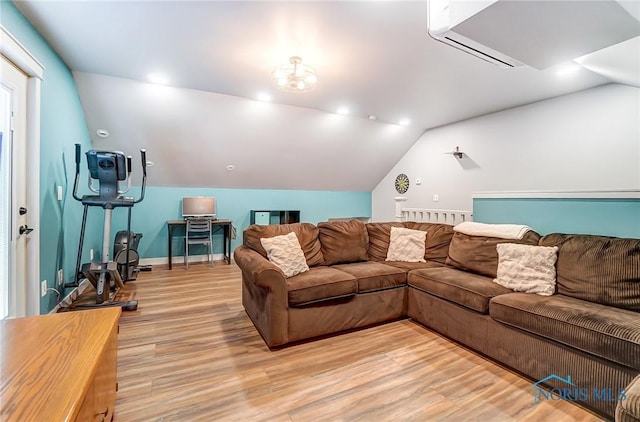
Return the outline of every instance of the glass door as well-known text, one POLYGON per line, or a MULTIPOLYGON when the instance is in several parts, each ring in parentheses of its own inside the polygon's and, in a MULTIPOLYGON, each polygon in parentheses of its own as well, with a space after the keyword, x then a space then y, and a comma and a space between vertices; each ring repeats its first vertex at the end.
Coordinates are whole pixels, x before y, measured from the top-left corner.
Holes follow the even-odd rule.
POLYGON ((10 248, 11 240, 11 221, 10 217, 11 213, 11 169, 12 165, 9 128, 11 118, 10 95, 1 85, 0 96, 0 205, 0 319, 5 319, 9 314, 10 302, 9 304, 10 292, 9 286, 11 269, 11 252, 10 248))

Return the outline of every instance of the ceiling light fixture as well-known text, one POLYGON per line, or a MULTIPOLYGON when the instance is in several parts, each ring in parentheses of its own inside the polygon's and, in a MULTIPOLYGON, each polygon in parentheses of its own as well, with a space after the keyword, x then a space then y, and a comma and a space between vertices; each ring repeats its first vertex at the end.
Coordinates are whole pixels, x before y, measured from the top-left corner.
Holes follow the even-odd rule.
POLYGON ((408 126, 410 124, 410 120, 405 118, 403 119, 401 119, 398 123, 399 125, 404 126, 408 126))
POLYGON ((343 115, 347 115, 349 113, 349 109, 346 107, 340 107, 337 109, 337 113, 343 115))
POLYGON ((289 63, 283 64, 277 67, 272 73, 274 86, 282 91, 294 93, 301 93, 313 90, 318 80, 316 70, 312 67, 302 63, 302 59, 298 56, 294 56, 289 59, 289 63))
POLYGON ((152 83, 157 84, 161 84, 163 85, 168 83, 168 78, 165 76, 161 74, 157 73, 149 73, 147 76, 148 80, 152 83))
POLYGON ((377 120, 377 116, 375 115, 369 115, 368 118, 370 120, 377 120))
POLYGON ((272 99, 272 97, 268 94, 264 92, 259 92, 256 97, 257 99, 258 100, 264 102, 270 102, 272 99))
POLYGON ((109 132, 107 130, 103 129, 98 129, 96 132, 96 134, 100 137, 105 138, 109 136, 109 132))

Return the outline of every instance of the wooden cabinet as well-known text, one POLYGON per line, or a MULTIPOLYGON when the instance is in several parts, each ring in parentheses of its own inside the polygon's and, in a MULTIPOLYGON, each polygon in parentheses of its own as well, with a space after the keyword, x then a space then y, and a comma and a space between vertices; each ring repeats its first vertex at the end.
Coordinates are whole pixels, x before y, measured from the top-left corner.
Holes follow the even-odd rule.
POLYGON ((89 310, 0 321, 0 421, 110 421, 113 417, 116 395, 117 344, 118 320, 122 309, 114 307, 97 310, 89 310))
POLYGON ((268 225, 273 224, 288 224, 300 222, 300 210, 250 210, 250 224, 268 225))

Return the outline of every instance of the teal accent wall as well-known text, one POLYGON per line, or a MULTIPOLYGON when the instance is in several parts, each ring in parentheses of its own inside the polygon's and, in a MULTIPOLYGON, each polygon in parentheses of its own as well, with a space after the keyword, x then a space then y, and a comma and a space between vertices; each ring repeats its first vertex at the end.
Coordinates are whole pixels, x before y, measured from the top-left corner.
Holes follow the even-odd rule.
POLYGON ((489 223, 503 223, 526 224, 542 235, 554 232, 571 233, 593 234, 632 238, 640 238, 640 199, 486 199, 473 199, 473 207, 474 221, 489 223))
MULTIPOLYGON (((0 22, 44 67, 44 79, 41 86, 40 203, 36 209, 30 204, 31 212, 40 212, 40 227, 35 227, 40 237, 40 280, 46 279, 49 287, 57 288, 57 269, 63 268, 66 282, 72 279, 78 242, 82 209, 71 197, 74 172, 74 143, 80 143, 86 151, 91 143, 76 87, 71 72, 62 60, 21 13, 11 1, 0 0, 0 22), (65 193, 63 202, 57 201, 56 186, 63 186, 65 193)), ((87 246, 100 244, 101 228, 97 227, 87 227, 86 242, 87 246)), ((41 313, 47 313, 58 303, 55 292, 49 292, 41 301, 41 313)), ((100 210, 91 210, 90 214, 99 215, 100 210)), ((86 183, 86 172, 83 176, 83 187, 86 183)))
MULTIPOLYGON (((182 197, 203 196, 212 196, 216 198, 218 218, 232 220, 237 232, 237 238, 232 241, 232 250, 242 243, 242 231, 250 224, 250 210, 301 210, 301 222, 315 223, 334 217, 371 217, 371 192, 304 191, 296 190, 213 189, 202 188, 148 187, 144 201, 136 205, 132 211, 132 231, 144 234, 139 246, 139 253, 142 258, 167 257, 167 220, 181 219, 181 201, 182 197)), ((124 209, 114 210, 112 233, 126 229, 128 212, 124 209)), ((173 250, 174 256, 182 255, 184 248, 182 239, 174 237, 173 250)), ((214 239, 214 253, 222 253, 222 234, 218 234, 218 239, 214 239)), ((139 188, 133 188, 128 195, 139 197, 139 188)), ((149 179, 153 180, 153 166, 147 170, 149 179)), ((93 220, 89 224, 102 224, 93 220)))

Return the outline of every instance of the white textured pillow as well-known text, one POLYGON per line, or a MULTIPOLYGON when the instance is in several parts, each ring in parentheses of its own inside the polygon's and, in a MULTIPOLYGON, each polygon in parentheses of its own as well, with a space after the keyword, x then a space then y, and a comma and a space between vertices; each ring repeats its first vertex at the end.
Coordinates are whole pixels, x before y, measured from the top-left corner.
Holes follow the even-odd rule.
POLYGON ((387 254, 386 261, 419 262, 426 262, 424 258, 425 252, 425 243, 427 232, 425 231, 396 227, 391 227, 390 236, 390 242, 387 254))
POLYGON ((282 235, 269 238, 261 238, 260 241, 267 254, 269 260, 281 269, 287 278, 310 270, 309 268, 297 237, 293 231, 286 235, 282 235))
POLYGON ((549 247, 507 243, 497 244, 498 259, 497 277, 494 282, 515 291, 549 296, 555 294, 556 276, 557 246, 549 247))

